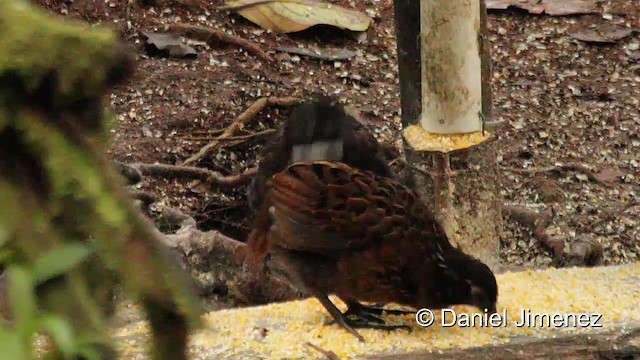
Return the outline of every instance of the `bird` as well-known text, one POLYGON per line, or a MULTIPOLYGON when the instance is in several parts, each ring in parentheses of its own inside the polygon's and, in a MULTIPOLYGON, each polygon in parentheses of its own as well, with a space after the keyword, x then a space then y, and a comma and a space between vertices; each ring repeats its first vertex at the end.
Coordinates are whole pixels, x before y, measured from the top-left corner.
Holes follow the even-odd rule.
POLYGON ((263 155, 258 164, 257 171, 248 188, 248 202, 251 212, 255 213, 259 208, 264 196, 267 181, 275 174, 284 170, 288 166, 295 162, 309 160, 339 161, 360 169, 372 171, 382 176, 390 177, 394 176, 384 156, 384 149, 367 128, 352 116, 347 113, 336 97, 316 94, 311 101, 304 102, 295 108, 285 122, 278 130, 273 139, 265 148, 263 155))
POLYGON ((365 328, 393 330, 408 327, 404 325, 388 325, 379 316, 383 309, 363 305, 362 302, 379 303, 394 303, 414 308, 440 309, 459 304, 471 305, 495 314, 498 294, 496 279, 489 267, 450 243, 442 227, 416 193, 396 179, 379 175, 369 170, 359 169, 340 162, 322 161, 302 161, 294 163, 271 177, 266 184, 266 193, 247 241, 246 251, 249 259, 256 262, 268 255, 272 265, 288 276, 295 286, 318 300, 337 323, 361 341, 365 339, 354 329, 365 328), (328 295, 335 295, 347 305, 347 312, 341 312, 330 299, 328 295))

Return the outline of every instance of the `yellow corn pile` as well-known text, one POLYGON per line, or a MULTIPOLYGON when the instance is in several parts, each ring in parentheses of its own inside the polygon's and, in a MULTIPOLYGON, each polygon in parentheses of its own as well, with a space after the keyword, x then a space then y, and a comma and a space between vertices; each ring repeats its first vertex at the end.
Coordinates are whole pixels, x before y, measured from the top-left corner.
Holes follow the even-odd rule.
POLYGON ((406 128, 403 133, 406 140, 415 150, 422 151, 435 151, 448 152, 459 149, 467 148, 474 145, 478 145, 492 136, 487 132, 484 134, 480 131, 469 133, 443 134, 439 134, 428 132, 418 125, 413 125, 406 128))
MULTIPOLYGON (((388 323, 404 323, 413 326, 412 334, 405 330, 389 331, 362 329, 358 330, 368 342, 362 343, 337 325, 323 325, 330 317, 315 299, 310 299, 250 308, 224 310, 205 314, 207 328, 196 333, 191 340, 191 351, 195 358, 226 358, 299 359, 323 356, 306 343, 310 343, 324 350, 332 351, 343 360, 361 355, 385 354, 452 348, 460 348, 508 342, 510 337, 532 334, 543 334, 552 330, 548 327, 517 327, 512 323, 521 321, 521 308, 533 313, 562 314, 574 313, 601 314, 599 321, 603 328, 567 328, 553 331, 579 332, 584 331, 594 332, 608 329, 624 320, 640 320, 640 262, 622 266, 585 269, 552 269, 501 274, 497 276, 499 287, 498 312, 508 314, 507 327, 442 327, 440 321, 441 311, 436 311, 437 318, 435 324, 427 328, 419 327, 412 316, 383 316, 388 323)), ((123 358, 129 359, 143 351, 141 340, 148 330, 146 323, 138 323, 119 330, 118 336, 123 358)), ((469 314, 477 313, 473 308, 459 306, 454 308, 458 314, 465 312, 469 314)))

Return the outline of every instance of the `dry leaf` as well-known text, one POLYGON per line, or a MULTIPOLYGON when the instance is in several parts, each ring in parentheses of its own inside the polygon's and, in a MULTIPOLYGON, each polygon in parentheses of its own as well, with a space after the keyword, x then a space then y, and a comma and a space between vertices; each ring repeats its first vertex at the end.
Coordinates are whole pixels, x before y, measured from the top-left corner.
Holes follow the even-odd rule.
POLYGON ((320 59, 330 61, 347 60, 356 55, 355 51, 346 50, 348 49, 332 48, 302 48, 291 46, 280 46, 276 48, 276 50, 284 52, 296 54, 320 59))
POLYGON ((161 54, 181 58, 193 58, 197 57, 197 53, 193 47, 187 45, 180 39, 174 35, 154 33, 145 31, 141 31, 141 33, 146 39, 145 47, 150 55, 161 54))
POLYGON ((301 31, 316 25, 327 25, 354 31, 364 31, 370 26, 372 19, 367 15, 358 11, 340 6, 312 0, 239 0, 226 3, 221 9, 235 10, 244 17, 265 29, 278 33, 285 33, 301 31))
POLYGON ((540 14, 545 13, 551 16, 560 16, 578 14, 598 13, 595 0, 486 0, 486 5, 487 9, 502 10, 512 7, 520 8, 534 14, 540 14))
POLYGON ((568 34, 573 38, 581 41, 599 43, 614 43, 634 33, 636 29, 617 26, 604 25, 599 27, 583 29, 568 34))

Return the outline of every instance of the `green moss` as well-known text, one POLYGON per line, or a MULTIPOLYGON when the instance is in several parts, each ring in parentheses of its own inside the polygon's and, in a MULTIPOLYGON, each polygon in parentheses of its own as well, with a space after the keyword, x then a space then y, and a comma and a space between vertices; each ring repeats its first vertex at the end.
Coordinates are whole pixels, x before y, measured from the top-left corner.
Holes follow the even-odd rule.
MULTIPOLYGON (((76 197, 80 200, 93 204, 96 220, 103 226, 109 226, 119 229, 121 233, 126 234, 130 232, 130 227, 127 222, 129 216, 123 206, 114 195, 112 190, 106 182, 102 165, 94 154, 88 149, 80 148, 74 143, 69 141, 54 127, 35 118, 27 111, 23 111, 20 116, 22 120, 17 126, 21 128, 36 153, 40 153, 47 172, 51 181, 52 200, 59 200, 68 196, 76 197)), ((64 204, 54 204, 59 206, 64 204)), ((52 209, 54 213, 58 211, 52 209)))
POLYGON ((0 5, 0 65, 0 77, 4 74, 16 74, 30 91, 38 87, 44 76, 49 75, 54 68, 57 73, 58 88, 56 94, 58 103, 72 100, 81 92, 86 97, 99 95, 105 88, 106 71, 104 66, 115 54, 114 45, 115 35, 107 29, 89 27, 73 21, 61 21, 49 16, 42 11, 31 7, 23 0, 1 0, 0 5))
MULTIPOLYGON (((72 243, 81 243, 95 247, 95 257, 71 269, 37 292, 39 307, 67 318, 76 331, 104 339, 104 318, 108 314, 117 275, 130 296, 146 300, 152 317, 173 316, 174 306, 194 324, 198 324, 200 307, 192 293, 185 275, 176 271, 171 260, 152 239, 150 233, 123 190, 123 183, 114 172, 106 157, 104 133, 95 131, 107 127, 109 117, 100 108, 100 98, 108 87, 107 74, 123 65, 122 52, 117 46, 114 34, 106 29, 90 28, 78 23, 57 20, 31 7, 22 0, 0 0, 0 132, 3 140, 0 147, 0 185, 0 258, 5 259, 3 265, 29 267, 45 253, 72 243), (43 94, 41 86, 44 79, 51 80, 43 94), (81 112, 73 105, 80 101, 85 106, 81 112), (43 104, 32 106, 32 102, 41 100, 43 104)), ((171 325, 158 320, 156 334, 172 333, 171 325)))

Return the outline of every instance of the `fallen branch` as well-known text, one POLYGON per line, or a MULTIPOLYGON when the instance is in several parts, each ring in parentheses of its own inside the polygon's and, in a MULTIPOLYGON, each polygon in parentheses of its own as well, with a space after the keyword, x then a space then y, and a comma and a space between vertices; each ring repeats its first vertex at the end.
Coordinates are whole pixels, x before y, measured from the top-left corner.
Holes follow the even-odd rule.
POLYGON ((217 42, 229 43, 238 46, 268 62, 274 62, 273 58, 267 54, 257 45, 249 41, 234 35, 229 34, 223 31, 212 28, 182 23, 166 24, 165 28, 170 31, 180 33, 188 37, 207 42, 207 43, 211 45, 217 42))
POLYGON ((564 241, 557 239, 551 239, 545 231, 555 215, 553 208, 547 209, 543 214, 523 207, 508 205, 503 205, 502 208, 503 213, 531 230, 535 238, 552 251, 555 262, 562 260, 564 253, 564 241))
POLYGON ((575 163, 570 164, 565 164, 542 168, 514 169, 516 168, 505 168, 504 170, 517 173, 539 173, 543 172, 564 171, 572 171, 584 174, 591 181, 598 184, 608 188, 612 187, 612 184, 603 181, 599 179, 595 173, 586 167, 582 165, 575 163))
POLYGON ((245 244, 224 235, 217 231, 202 232, 196 228, 194 219, 176 209, 167 209, 163 216, 164 220, 180 226, 179 230, 173 235, 160 235, 161 241, 177 252, 184 267, 191 272, 193 277, 203 293, 226 293, 239 304, 248 305, 256 305, 302 298, 304 296, 286 281, 277 277, 266 271, 264 264, 251 264, 246 262, 244 254, 245 244))
POLYGON ((276 97, 264 97, 256 101, 233 121, 223 132, 218 139, 212 141, 203 147, 195 154, 184 161, 182 165, 190 165, 200 160, 218 146, 222 140, 231 136, 247 122, 252 119, 266 107, 270 105, 275 106, 289 106, 299 104, 301 99, 289 97, 280 98, 276 97))
MULTIPOLYGON (((222 175, 218 172, 212 171, 208 169, 195 167, 164 164, 131 163, 133 164, 123 164, 127 167, 133 168, 142 175, 167 178, 178 178, 197 179, 202 181, 211 186, 222 186, 229 187, 236 186, 248 183, 253 177, 258 169, 251 168, 240 174, 226 176, 222 175)), ((126 175, 124 171, 122 173, 126 175)))
POLYGON ((636 199, 632 199, 622 206, 617 209, 611 210, 603 214, 602 218, 594 222, 587 226, 586 225, 585 231, 591 231, 598 226, 599 226, 606 222, 612 221, 618 216, 630 209, 636 206, 640 206, 640 201, 636 199))

